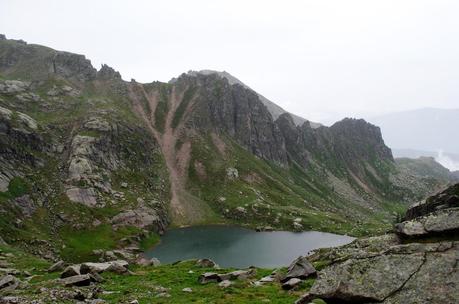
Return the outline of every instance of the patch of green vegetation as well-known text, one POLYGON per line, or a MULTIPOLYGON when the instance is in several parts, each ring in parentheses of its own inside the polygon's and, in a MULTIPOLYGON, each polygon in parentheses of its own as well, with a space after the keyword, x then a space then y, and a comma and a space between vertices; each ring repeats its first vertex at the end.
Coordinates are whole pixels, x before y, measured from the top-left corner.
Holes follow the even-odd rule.
POLYGON ((155 117, 155 125, 156 129, 162 133, 164 131, 166 120, 167 114, 169 110, 169 101, 170 87, 166 84, 162 85, 159 85, 159 98, 154 115, 155 117))
POLYGON ((174 115, 172 122, 172 127, 175 129, 179 124, 189 104, 194 96, 197 89, 198 88, 194 86, 189 88, 184 92, 183 98, 181 102, 175 112, 174 115))
POLYGON ((156 233, 150 233, 150 234, 142 239, 140 243, 140 250, 141 248, 144 252, 145 251, 152 248, 153 246, 157 245, 160 241, 160 236, 156 233))
POLYGON ((60 230, 60 236, 65 246, 61 251, 61 256, 64 260, 78 262, 95 260, 92 251, 97 249, 108 250, 116 248, 118 241, 126 237, 136 235, 139 233, 139 229, 134 227, 120 227, 115 231, 110 224, 102 224, 94 228, 83 230, 76 230, 72 227, 66 227, 60 230))
POLYGON ((100 133, 98 131, 94 130, 80 130, 78 133, 78 135, 83 136, 87 136, 91 137, 98 138, 100 137, 100 133))
POLYGON ((25 180, 21 177, 15 177, 9 182, 8 189, 6 192, 0 192, 0 202, 3 202, 9 199, 13 199, 17 197, 19 197, 25 194, 29 191, 29 186, 25 180))

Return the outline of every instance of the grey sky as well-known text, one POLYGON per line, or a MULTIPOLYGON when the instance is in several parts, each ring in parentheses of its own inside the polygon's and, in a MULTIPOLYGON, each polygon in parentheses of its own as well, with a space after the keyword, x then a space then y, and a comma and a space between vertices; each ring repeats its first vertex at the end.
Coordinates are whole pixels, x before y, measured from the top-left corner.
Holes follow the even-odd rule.
POLYGON ((142 83, 157 80, 165 81, 191 69, 196 70, 205 69, 226 70, 265 96, 291 112, 313 120, 327 122, 347 116, 369 116, 380 113, 424 107, 459 108, 459 1, 423 0, 374 1, 370 0, 262 1, 249 0, 211 1, 170 1, 44 1, 0 0, 0 32, 10 37, 86 55, 97 67, 104 62, 120 71, 124 79, 134 78, 142 83))

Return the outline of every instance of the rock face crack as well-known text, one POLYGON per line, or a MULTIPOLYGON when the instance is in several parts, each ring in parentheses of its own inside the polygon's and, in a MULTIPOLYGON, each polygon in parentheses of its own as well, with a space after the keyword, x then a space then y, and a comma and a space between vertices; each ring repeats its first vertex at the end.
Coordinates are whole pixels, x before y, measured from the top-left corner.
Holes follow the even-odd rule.
POLYGON ((410 275, 400 286, 400 287, 395 290, 392 292, 381 301, 382 302, 383 302, 387 299, 393 296, 402 290, 406 285, 412 278, 415 275, 420 271, 425 264, 427 260, 427 253, 424 253, 423 255, 423 259, 421 263, 417 269, 413 272, 410 275))

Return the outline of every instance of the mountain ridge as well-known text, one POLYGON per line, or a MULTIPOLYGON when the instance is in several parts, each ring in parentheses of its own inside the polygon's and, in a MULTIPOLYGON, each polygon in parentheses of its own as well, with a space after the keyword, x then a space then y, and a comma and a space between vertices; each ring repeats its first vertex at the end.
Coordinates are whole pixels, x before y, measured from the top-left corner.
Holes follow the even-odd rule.
POLYGON ((297 230, 317 229, 358 235, 384 231, 394 216, 409 202, 419 199, 450 181, 422 176, 407 166, 400 168, 394 160, 390 149, 385 145, 379 128, 363 120, 345 119, 331 126, 314 128, 309 124, 296 125, 290 114, 284 113, 275 120, 256 92, 239 84, 231 84, 228 79, 215 74, 182 75, 170 83, 159 82, 143 83, 123 81, 118 72, 104 64, 98 72, 84 56, 55 50, 19 41, 0 39, 0 138, 2 145, 0 164, 2 182, 0 228, 5 239, 23 245, 35 238, 29 231, 39 231, 41 240, 52 237, 56 242, 28 250, 41 250, 44 255, 54 256, 58 253, 69 256, 72 250, 80 250, 79 257, 90 255, 90 245, 84 250, 74 245, 85 232, 103 241, 107 249, 115 247, 127 237, 147 236, 152 232, 161 233, 168 227, 212 223, 238 224, 252 227, 273 225, 276 229, 297 230))

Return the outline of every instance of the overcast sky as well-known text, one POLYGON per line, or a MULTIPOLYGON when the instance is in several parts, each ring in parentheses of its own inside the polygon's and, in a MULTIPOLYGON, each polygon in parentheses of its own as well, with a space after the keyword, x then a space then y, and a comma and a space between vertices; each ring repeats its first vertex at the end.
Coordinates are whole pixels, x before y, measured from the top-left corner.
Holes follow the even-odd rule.
POLYGON ((341 0, 291 1, 244 0, 214 1, 189 0, 145 1, 44 1, 0 0, 0 32, 8 37, 45 45, 58 49, 84 54, 99 68, 101 63, 106 63, 120 71, 125 80, 133 78, 140 82, 166 81, 186 71, 205 69, 226 70, 269 99, 277 103, 289 111, 312 120, 327 122, 347 116, 372 116, 380 113, 425 107, 451 108, 459 106, 459 1, 430 0, 362 1, 341 0))

